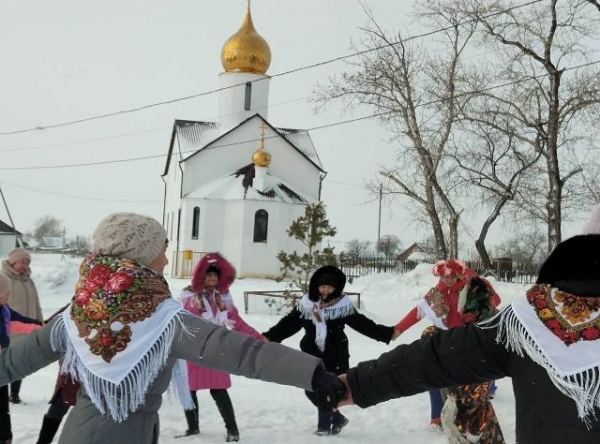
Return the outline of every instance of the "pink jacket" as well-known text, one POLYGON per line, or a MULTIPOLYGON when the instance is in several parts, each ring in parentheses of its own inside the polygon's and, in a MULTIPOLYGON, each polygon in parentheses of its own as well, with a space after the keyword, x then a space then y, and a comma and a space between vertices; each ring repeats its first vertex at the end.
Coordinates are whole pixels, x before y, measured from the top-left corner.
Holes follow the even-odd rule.
MULTIPOLYGON (((188 362, 187 364, 189 385, 191 391, 206 389, 227 389, 231 387, 231 379, 229 373, 188 362)), ((262 335, 243 320, 230 297, 229 293, 224 293, 223 298, 228 297, 227 310, 228 319, 232 322, 232 329, 241 332, 258 339, 263 339, 262 335)), ((182 301, 184 308, 193 313, 200 316, 199 310, 196 306, 193 293, 187 292, 182 301)), ((210 308, 214 314, 217 310, 214 299, 209 297, 210 308)))

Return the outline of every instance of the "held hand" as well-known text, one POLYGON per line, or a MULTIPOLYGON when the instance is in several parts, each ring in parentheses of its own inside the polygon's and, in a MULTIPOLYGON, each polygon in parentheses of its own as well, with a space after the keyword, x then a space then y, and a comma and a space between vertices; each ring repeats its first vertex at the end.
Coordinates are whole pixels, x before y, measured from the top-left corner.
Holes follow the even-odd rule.
POLYGON ((332 373, 328 372, 319 367, 315 371, 312 383, 315 394, 316 402, 318 405, 319 409, 326 410, 337 407, 340 402, 346 397, 347 386, 339 377, 332 373))
POLYGON ((354 403, 351 390, 347 381, 347 377, 346 374, 341 374, 343 375, 339 375, 339 379, 343 382, 346 387, 346 397, 342 400, 340 402, 337 407, 341 407, 346 405, 350 405, 354 404, 354 403))
POLYGON ((391 340, 396 340, 402 333, 401 331, 395 328, 394 329, 391 340))
POLYGON ((268 338, 263 335, 261 335, 260 340, 264 342, 270 342, 270 340, 268 338))

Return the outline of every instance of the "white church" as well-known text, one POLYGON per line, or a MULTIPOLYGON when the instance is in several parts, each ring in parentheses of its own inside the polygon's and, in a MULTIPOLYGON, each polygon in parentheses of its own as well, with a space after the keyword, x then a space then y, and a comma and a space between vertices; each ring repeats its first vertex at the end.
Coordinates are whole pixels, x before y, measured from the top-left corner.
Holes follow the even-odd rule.
POLYGON ((167 230, 169 241, 168 255, 172 276, 187 277, 196 261, 206 252, 219 251, 236 267, 238 277, 253 277, 274 278, 280 275, 280 265, 276 255, 282 250, 304 252, 306 248, 298 241, 289 237, 286 231, 294 219, 304 214, 305 206, 319 201, 325 172, 308 132, 304 130, 273 127, 268 121, 269 84, 271 79, 267 74, 271 59, 269 44, 254 30, 249 3, 241 28, 224 43, 221 53, 221 60, 224 70, 220 75, 219 118, 215 122, 176 120, 173 127, 163 178, 165 185, 163 224, 167 230))

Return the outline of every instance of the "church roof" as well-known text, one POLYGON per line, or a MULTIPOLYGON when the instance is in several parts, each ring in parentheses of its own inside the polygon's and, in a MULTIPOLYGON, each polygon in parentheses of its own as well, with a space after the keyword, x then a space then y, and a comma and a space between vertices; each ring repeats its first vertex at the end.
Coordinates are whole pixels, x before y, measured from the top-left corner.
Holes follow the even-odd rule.
POLYGON ((318 155, 308 131, 300 129, 276 128, 271 125, 259 114, 255 114, 224 133, 220 124, 215 122, 180 120, 176 120, 174 124, 169 150, 163 175, 167 175, 174 144, 175 135, 177 134, 183 158, 183 162, 214 143, 255 117, 259 117, 264 122, 319 169, 324 172, 323 166, 318 155))
POLYGON ((264 191, 259 191, 253 186, 254 172, 255 164, 250 164, 226 176, 201 185, 185 197, 192 198, 217 199, 222 200, 245 200, 276 201, 295 204, 302 204, 313 203, 313 199, 297 191, 293 190, 291 186, 282 179, 267 172, 264 179, 264 191))

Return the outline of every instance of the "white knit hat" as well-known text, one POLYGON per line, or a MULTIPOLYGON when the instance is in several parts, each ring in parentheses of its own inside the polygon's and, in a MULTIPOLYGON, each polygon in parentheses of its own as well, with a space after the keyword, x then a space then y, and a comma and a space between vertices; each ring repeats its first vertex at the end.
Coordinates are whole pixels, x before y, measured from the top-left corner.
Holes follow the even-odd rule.
POLYGON ((13 264, 19 261, 24 259, 28 259, 31 260, 31 257, 29 253, 25 249, 21 248, 16 248, 12 250, 7 254, 9 264, 13 264))
POLYGON ((589 216, 587 221, 584 226, 581 234, 600 234, 600 204, 596 204, 592 209, 589 216))
POLYGON ((113 213, 104 218, 97 227, 93 235, 93 252, 105 255, 134 260, 143 265, 147 265, 156 259, 167 241, 167 233, 158 221, 150 217, 133 213, 113 213))
POLYGON ((12 284, 11 280, 7 275, 0 271, 0 295, 2 295, 6 293, 11 290, 12 284))

